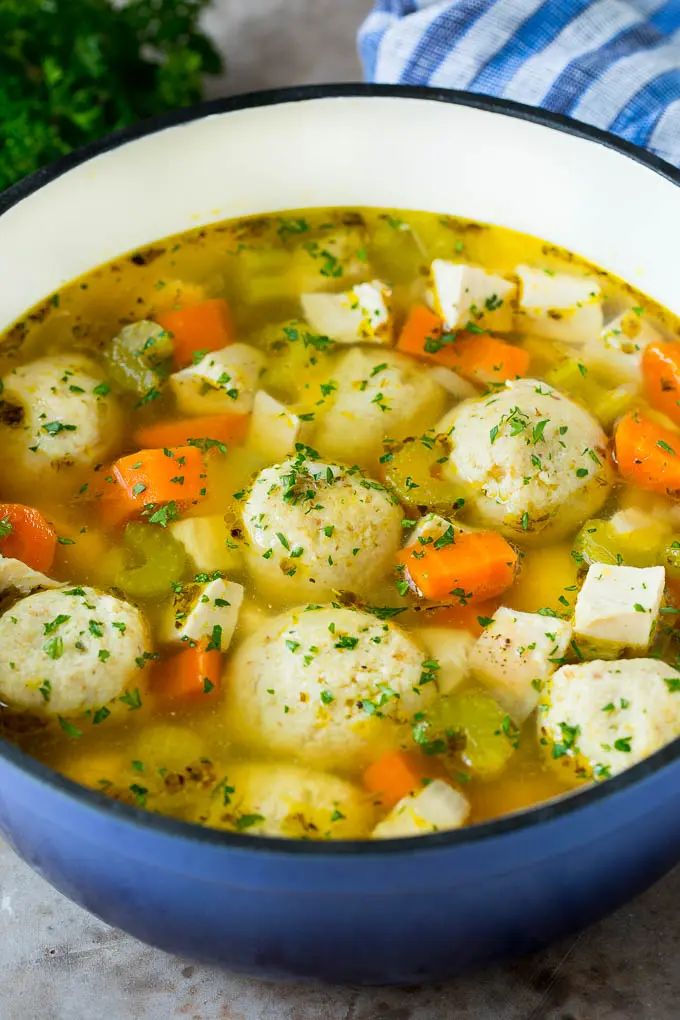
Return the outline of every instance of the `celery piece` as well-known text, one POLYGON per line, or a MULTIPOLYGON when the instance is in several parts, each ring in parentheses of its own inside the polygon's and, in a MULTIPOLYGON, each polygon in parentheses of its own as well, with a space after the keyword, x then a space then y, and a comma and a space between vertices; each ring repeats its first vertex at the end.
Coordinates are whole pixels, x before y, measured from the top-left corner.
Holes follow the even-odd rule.
MULTIPOLYGON (((582 557, 587 564, 595 562, 640 567, 649 567, 660 563, 664 555, 664 539, 663 530, 660 525, 654 522, 626 530, 617 530, 612 521, 593 519, 586 522, 578 533, 574 542, 574 552, 582 557)), ((677 563, 680 568, 680 555, 677 563)), ((676 552, 680 554, 680 547, 676 552)))
POLYGON ((614 536, 609 521, 592 519, 585 522, 575 539, 573 549, 575 554, 587 563, 623 564, 622 554, 617 550, 614 536))
POLYGON ((182 545, 165 530, 144 523, 134 522, 127 525, 124 534, 124 545, 129 562, 118 571, 115 577, 115 586, 132 598, 142 599, 156 599, 171 595, 173 583, 181 580, 186 562, 186 555, 182 545))
POLYGON ((546 381, 560 391, 584 404, 598 419, 604 427, 609 427, 632 406, 636 395, 636 386, 625 384, 612 387, 610 380, 606 380, 585 362, 576 358, 565 358, 546 372, 546 381))
POLYGON ((505 711, 488 692, 479 688, 470 687, 440 699, 436 711, 435 727, 440 727, 448 734, 461 734, 465 741, 460 752, 463 762, 479 778, 493 778, 506 767, 518 743, 518 732, 505 711))
POLYGON ((446 441, 429 434, 417 439, 407 439, 394 450, 387 452, 383 461, 385 481, 406 507, 424 507, 442 513, 450 513, 460 507, 464 498, 462 487, 438 475, 439 467, 438 461, 447 456, 446 441))
POLYGON ((173 347, 171 335, 158 324, 149 320, 141 320, 123 328, 120 332, 110 343, 104 354, 110 378, 119 388, 142 397, 154 390, 162 383, 170 372, 173 347))

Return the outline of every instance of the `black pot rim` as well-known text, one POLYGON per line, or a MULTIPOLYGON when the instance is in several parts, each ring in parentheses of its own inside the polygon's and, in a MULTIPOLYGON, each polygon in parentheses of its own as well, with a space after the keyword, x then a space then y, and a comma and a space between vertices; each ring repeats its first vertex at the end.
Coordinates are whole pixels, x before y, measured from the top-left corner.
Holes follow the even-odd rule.
MULTIPOLYGON (((185 822, 120 803, 70 780, 0 737, 0 756, 44 785, 96 811, 117 816, 121 822, 183 840, 224 848, 284 855, 323 856, 389 857, 451 848, 517 832, 539 829, 542 824, 576 812, 632 787, 680 758, 680 737, 641 762, 609 780, 534 807, 454 831, 399 839, 381 840, 379 844, 364 840, 321 842, 229 833, 185 822)), ((601 145, 637 162, 680 187, 680 170, 658 157, 607 132, 559 114, 488 95, 422 87, 351 83, 299 86, 248 93, 217 99, 179 109, 108 135, 29 175, 0 194, 0 216, 68 171, 94 157, 157 132, 217 114, 317 99, 394 97, 434 101, 467 107, 519 119, 601 145)))

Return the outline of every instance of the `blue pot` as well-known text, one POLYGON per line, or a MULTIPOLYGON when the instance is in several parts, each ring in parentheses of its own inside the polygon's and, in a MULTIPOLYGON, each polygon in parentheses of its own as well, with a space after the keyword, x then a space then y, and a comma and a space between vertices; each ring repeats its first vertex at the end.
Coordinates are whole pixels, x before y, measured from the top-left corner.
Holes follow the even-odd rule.
MULTIPOLYGON (((442 978, 482 961, 532 950, 599 917, 656 880, 680 858, 680 740, 613 780, 535 809, 455 832, 402 840, 321 844, 221 833, 181 823, 119 804, 68 781, 0 740, 0 829, 18 853, 56 888, 104 920, 164 950, 260 976, 319 978, 335 982, 412 984, 442 978)), ((0 312, 8 321, 14 300, 19 310, 57 286, 60 272, 68 278, 94 263, 91 246, 65 245, 61 268, 50 250, 44 258, 29 241, 43 229, 38 214, 47 207, 68 218, 81 202, 102 217, 86 226, 107 235, 107 223, 120 218, 117 188, 127 189, 133 208, 152 210, 139 236, 147 241, 177 228, 176 207, 161 230, 155 204, 169 202, 161 187, 157 199, 137 183, 157 151, 176 151, 178 166, 166 169, 179 207, 202 170, 182 164, 186 131, 201 128, 200 145, 230 151, 232 122, 257 147, 263 140, 247 118, 267 112, 266 129, 275 131, 280 107, 288 142, 292 125, 298 125, 300 145, 309 129, 306 112, 333 121, 348 144, 368 105, 369 119, 387 114, 386 132, 416 108, 422 115, 484 133, 495 123, 508 173, 516 184, 512 163, 527 157, 548 167, 570 154, 598 180, 613 165, 624 179, 637 180, 637 200, 665 211, 663 222, 670 238, 677 237, 679 173, 600 132, 545 114, 490 99, 429 91, 350 86, 304 89, 217 102, 113 137, 20 184, 0 199, 0 266, 12 239, 21 236, 27 250, 12 248, 14 277, 21 283, 0 312)), ((671 267, 644 243, 632 255, 619 255, 617 215, 592 204, 600 219, 584 228, 585 254, 596 258, 597 238, 602 237, 601 259, 637 283, 633 261, 649 263, 648 291, 666 301, 675 282, 670 246, 671 267)), ((504 221, 567 243, 572 240, 557 211, 554 230, 546 220, 538 181, 528 181, 532 208, 508 213, 504 221)), ((354 202, 353 182, 320 194, 311 178, 296 193, 284 172, 279 207, 354 202)), ((474 216, 474 174, 460 181, 461 209, 453 193, 446 202, 447 179, 430 180, 423 205, 474 216)), ((568 172, 564 182, 568 222, 578 217, 578 201, 587 202, 588 181, 568 172)), ((397 175, 405 181, 400 204, 389 181, 385 204, 418 207, 410 197, 414 169, 407 153, 397 175)), ((224 216, 271 208, 276 204, 262 185, 240 207, 226 206, 224 216)), ((140 243, 122 227, 111 242, 117 251, 140 243)), ((252 175, 271 185, 272 169, 258 166, 252 175)), ((204 207, 216 208, 214 196, 204 195, 204 207)), ((99 262, 113 255, 103 243, 99 262)), ((196 186, 210 190, 211 180, 202 178, 196 186)), ((329 155, 321 144, 320 166, 329 155)), ((365 184, 366 205, 374 194, 365 184)))

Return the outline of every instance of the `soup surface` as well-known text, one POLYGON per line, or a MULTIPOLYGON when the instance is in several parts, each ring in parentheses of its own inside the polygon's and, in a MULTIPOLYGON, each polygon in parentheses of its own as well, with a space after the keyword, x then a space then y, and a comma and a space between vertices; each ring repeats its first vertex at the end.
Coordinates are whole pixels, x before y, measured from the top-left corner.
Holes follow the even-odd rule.
POLYGON ((225 223, 162 241, 97 269, 51 296, 5 333, 0 346, 0 460, 0 734, 80 783, 133 805, 230 831, 322 839, 403 836, 454 828, 523 808, 618 773, 680 734, 680 510, 680 330, 677 320, 628 286, 561 249, 502 228, 415 211, 311 209, 225 223))

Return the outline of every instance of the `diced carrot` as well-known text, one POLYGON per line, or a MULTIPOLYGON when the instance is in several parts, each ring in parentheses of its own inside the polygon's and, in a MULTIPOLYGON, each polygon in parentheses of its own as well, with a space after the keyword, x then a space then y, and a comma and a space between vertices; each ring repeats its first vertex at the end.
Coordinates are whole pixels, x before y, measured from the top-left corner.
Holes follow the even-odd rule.
POLYGON ((38 510, 25 505, 9 503, 0 503, 0 553, 5 557, 17 559, 37 571, 46 572, 51 568, 56 551, 57 537, 53 527, 38 510))
POLYGON ((218 690, 221 678, 223 655, 216 649, 207 650, 205 642, 182 650, 163 660, 159 660, 154 666, 152 689, 163 698, 174 699, 208 695, 218 690))
POLYGON ((440 341, 443 331, 443 320, 427 306, 419 304, 411 307, 400 333, 397 344, 398 349, 405 353, 424 359, 438 360, 437 355, 441 353, 440 341))
POLYGON ((454 542, 439 547, 434 543, 423 548, 417 546, 407 547, 399 552, 398 561, 404 565, 407 577, 421 595, 431 599, 442 599, 453 595, 462 605, 484 601, 500 594, 513 584, 517 563, 517 553, 503 537, 494 531, 458 533, 454 542))
POLYGON ((390 808, 407 795, 422 788, 424 780, 435 778, 441 774, 440 770, 432 760, 416 752, 408 752, 396 750, 385 754, 368 766, 363 775, 363 782, 366 789, 380 798, 381 803, 390 808))
POLYGON ((113 528, 140 514, 149 506, 159 507, 170 503, 182 508, 200 501, 206 494, 206 476, 204 459, 200 450, 192 446, 179 446, 160 449, 145 449, 118 459, 109 469, 103 468, 92 474, 82 494, 84 499, 97 501, 99 518, 105 526, 113 528))
POLYGON ((624 478, 644 489, 680 497, 680 434, 665 428, 636 411, 624 416, 617 425, 615 433, 615 456, 619 471, 624 478))
POLYGON ((402 329, 397 345, 398 349, 419 358, 432 361, 450 368, 471 381, 483 384, 501 382, 525 375, 529 366, 530 357, 527 351, 485 333, 472 333, 468 331, 444 333, 442 320, 424 305, 417 305, 412 307, 402 329))
POLYGON ((500 597, 483 602, 467 603, 463 606, 459 603, 453 605, 437 607, 422 614, 424 618, 423 623, 435 626, 446 626, 466 630, 476 637, 480 636, 484 629, 483 621, 491 619, 500 604, 500 597))
POLYGON ((163 448, 188 445, 195 440, 213 440, 226 444, 236 444, 242 442, 247 433, 250 416, 243 414, 222 414, 155 422, 138 428, 134 435, 135 442, 142 448, 163 448))
POLYGON ((663 412, 676 423, 680 425, 680 343, 676 342, 652 343, 643 352, 642 365, 645 393, 647 398, 654 407, 663 412))
POLYGON ((213 298, 175 310, 164 311, 156 315, 156 321, 173 336, 173 359, 176 367, 181 368, 191 363, 195 355, 201 352, 215 351, 232 343, 234 338, 233 321, 228 303, 224 299, 213 298))

